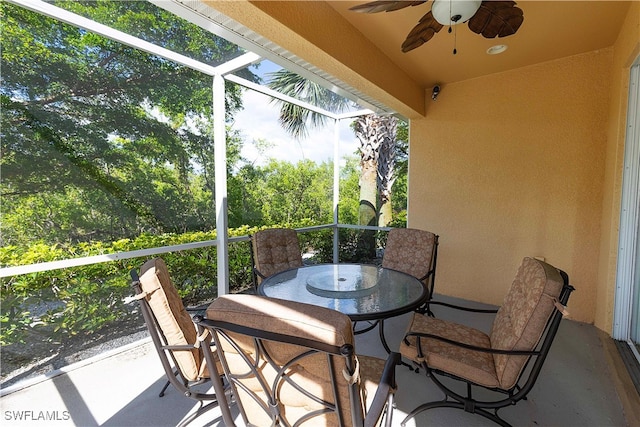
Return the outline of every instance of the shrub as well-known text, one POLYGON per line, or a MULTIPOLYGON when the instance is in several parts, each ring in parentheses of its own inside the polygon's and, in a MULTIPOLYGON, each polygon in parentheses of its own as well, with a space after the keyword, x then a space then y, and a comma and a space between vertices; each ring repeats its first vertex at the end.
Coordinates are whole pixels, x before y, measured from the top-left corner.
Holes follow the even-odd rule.
MULTIPOLYGON (((59 342, 76 335, 90 335, 116 322, 131 320, 140 316, 135 311, 135 304, 125 304, 124 299, 131 294, 129 270, 140 267, 147 258, 132 258, 69 268, 59 269, 4 278, 1 287, 0 345, 7 345, 23 342, 34 332, 48 340, 59 342)), ((185 243, 215 240, 216 231, 155 235, 143 234, 134 239, 123 239, 111 243, 99 242, 49 246, 41 243, 34 244, 27 248, 9 247, 0 248, 0 265, 11 266, 167 246, 185 243)), ((165 253, 161 255, 169 267, 174 284, 186 305, 198 305, 213 300, 217 295, 217 247, 208 247, 165 253)), ((229 243, 229 280, 232 293, 242 292, 252 287, 251 249, 248 241, 229 243)), ((300 234, 301 248, 313 254, 313 262, 331 262, 333 251, 332 229, 321 229, 300 234)), ((361 231, 340 228, 340 261, 345 262, 376 262, 362 257, 358 250, 358 242, 361 231)), ((246 236, 256 232, 259 228, 246 226, 229 230, 230 237, 246 236)), ((302 227, 310 224, 295 224, 302 227)))

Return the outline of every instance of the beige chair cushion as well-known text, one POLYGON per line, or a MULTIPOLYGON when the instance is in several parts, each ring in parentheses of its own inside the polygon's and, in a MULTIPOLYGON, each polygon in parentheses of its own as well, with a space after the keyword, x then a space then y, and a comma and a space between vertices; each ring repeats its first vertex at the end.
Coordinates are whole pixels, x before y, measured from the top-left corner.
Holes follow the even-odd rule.
MULTIPOLYGON (((158 258, 145 262, 140 269, 140 282, 142 291, 147 293, 146 299, 169 345, 182 345, 195 344, 197 337, 197 331, 190 316, 187 312, 172 282, 166 265, 162 259, 158 258)), ((200 349, 195 348, 191 350, 173 351, 173 355, 184 378, 191 381, 208 376, 202 354, 200 349)))
POLYGON ((431 268, 431 263, 435 247, 435 234, 427 231, 407 228, 409 229, 393 229, 389 231, 382 263, 382 267, 397 270, 411 275, 419 279, 423 278, 427 275, 431 268))
MULTIPOLYGON (((490 335, 492 347, 496 349, 515 350, 533 350, 541 338, 546 325, 554 310, 554 303, 559 297, 563 287, 563 280, 558 270, 546 263, 530 258, 525 258, 522 263, 507 295, 495 318, 490 335)), ((509 389, 515 384, 527 360, 527 356, 513 356, 496 354, 494 357, 497 375, 502 389, 509 389)))
POLYGON ((305 304, 305 312, 301 314, 299 308, 301 303, 254 295, 225 295, 216 299, 207 309, 207 319, 224 321, 266 331, 308 339, 340 347, 345 344, 353 344, 353 333, 349 317, 339 312, 322 307, 305 304))
MULTIPOLYGON (((339 347, 345 344, 353 344, 353 331, 349 317, 333 310, 300 303, 252 295, 227 295, 219 298, 211 304, 207 311, 207 318, 300 338, 309 339, 339 347)), ((305 390, 330 402, 335 402, 330 380, 330 367, 325 353, 317 353, 293 364, 287 371, 290 377, 305 390)), ((285 382, 280 388, 280 410, 291 423, 315 409, 320 409, 320 405, 285 382)), ((384 361, 359 355, 363 402, 373 397, 384 366, 384 361)), ((334 366, 334 373, 338 381, 337 399, 344 410, 345 425, 351 426, 350 407, 347 382, 342 373, 345 367, 345 357, 331 356, 334 366)), ((267 351, 278 365, 306 351, 306 347, 274 341, 263 341, 267 351)), ((252 425, 270 425, 270 418, 241 388, 237 388, 239 400, 252 425)), ((222 340, 221 346, 228 371, 234 374, 247 373, 247 366, 237 349, 222 340)), ((242 352, 255 360, 257 354, 253 340, 249 337, 232 334, 242 352)), ((263 360, 258 363, 260 376, 271 386, 277 372, 263 360)), ((259 396, 264 404, 266 398, 257 379, 253 377, 242 380, 243 384, 259 396)), ((316 418, 308 425, 338 425, 336 414, 330 413, 316 418)))
MULTIPOLYGON (((507 350, 533 350, 537 344, 554 309, 555 298, 559 297, 564 282, 557 269, 543 262, 530 258, 525 258, 520 266, 510 289, 494 320, 490 334, 463 325, 418 314, 414 314, 407 331, 433 334, 456 341, 480 347, 507 350)), ((514 356, 476 352, 432 339, 422 339, 422 350, 430 367, 450 373, 487 387, 495 387, 507 390, 514 386, 527 360, 527 356, 514 356)), ((408 345, 403 342, 399 351, 407 358, 418 361, 415 338, 411 337, 408 345)))
MULTIPOLYGON (((487 387, 495 387, 499 386, 492 354, 469 350, 434 339, 421 338, 421 347, 428 366, 432 368, 451 373, 487 387)), ((467 326, 423 315, 418 313, 414 313, 406 332, 420 332, 432 334, 455 341, 479 347, 490 348, 490 341, 488 335, 481 331, 467 326)), ((409 346, 402 340, 400 348, 401 355, 409 359, 420 363, 416 346, 416 337, 409 337, 409 346)))
MULTIPOLYGON (((300 247, 296 231, 292 229, 275 228, 277 229, 268 229, 257 232, 252 238, 253 242, 254 260, 257 269, 263 276, 267 277, 282 271, 292 268, 300 267, 303 265, 300 247)), ((258 276, 258 282, 260 283, 262 279, 258 276)))

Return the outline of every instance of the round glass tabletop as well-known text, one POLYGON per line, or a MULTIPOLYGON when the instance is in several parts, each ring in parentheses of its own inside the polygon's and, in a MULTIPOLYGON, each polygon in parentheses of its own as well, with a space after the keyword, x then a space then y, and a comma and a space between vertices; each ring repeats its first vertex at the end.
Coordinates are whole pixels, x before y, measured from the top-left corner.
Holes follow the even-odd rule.
POLYGON ((415 277, 393 270, 381 268, 371 265, 347 264, 321 264, 287 270, 269 277, 263 281, 259 287, 258 292, 265 296, 307 303, 336 310, 348 315, 354 321, 383 319, 409 312, 420 306, 426 299, 428 294, 425 286, 415 277))

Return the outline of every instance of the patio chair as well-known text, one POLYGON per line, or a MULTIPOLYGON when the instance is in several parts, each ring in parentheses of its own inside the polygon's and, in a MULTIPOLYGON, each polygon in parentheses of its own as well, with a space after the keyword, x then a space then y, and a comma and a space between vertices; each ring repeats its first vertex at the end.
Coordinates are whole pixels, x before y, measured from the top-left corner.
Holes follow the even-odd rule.
MULTIPOLYGON (((429 292, 426 300, 416 311, 434 316, 428 305, 433 295, 435 280, 438 240, 439 236, 429 231, 409 228, 398 228, 389 230, 381 267, 399 271, 415 277, 422 282, 429 292)), ((384 333, 384 319, 366 322, 365 326, 359 326, 358 322, 354 322, 354 329, 356 334, 361 334, 379 326, 379 334, 385 350, 389 352, 384 333)))
POLYGON ((301 252, 297 235, 297 232, 293 229, 275 228, 258 231, 251 238, 252 249, 251 254, 252 258, 254 287, 257 287, 266 278, 272 275, 291 268, 299 267, 303 265, 301 252))
POLYGON ((400 271, 415 277, 422 281, 427 288, 429 293, 427 301, 418 311, 433 316, 433 314, 429 308, 428 302, 432 299, 434 290, 437 258, 438 242, 439 236, 431 232, 423 230, 408 228, 397 228, 389 231, 382 263, 382 267, 400 271))
POLYGON ((161 361, 167 380, 159 395, 163 397, 169 385, 173 385, 181 394, 200 403, 199 409, 183 421, 180 425, 185 425, 212 408, 217 407, 219 402, 217 394, 199 392, 195 387, 208 383, 211 363, 215 363, 211 374, 216 375, 223 370, 219 364, 216 368, 215 362, 206 363, 202 349, 211 345, 211 338, 200 332, 185 308, 172 282, 165 262, 159 257, 146 262, 140 267, 140 276, 135 269, 130 272, 135 296, 131 299, 139 302, 141 311, 153 343, 161 361))
MULTIPOLYGON (((401 355, 393 353, 385 360, 355 354, 354 338, 349 317, 334 310, 292 301, 288 301, 261 296, 236 294, 219 297, 208 308, 206 317, 198 324, 212 331, 222 364, 244 423, 253 426, 374 426, 383 421, 390 427, 395 389, 395 367, 401 355)), ((235 426, 228 407, 221 405, 223 420, 228 427, 235 426)), ((222 382, 216 381, 213 386, 220 388, 222 382)))
POLYGON ((475 310, 444 303, 433 302, 451 308, 496 314, 489 334, 468 326, 415 313, 399 351, 426 371, 426 375, 446 394, 444 400, 425 403, 417 407, 403 420, 402 425, 422 411, 439 407, 457 408, 480 415, 502 426, 509 426, 508 422, 498 416, 500 408, 515 404, 526 397, 537 379, 557 331, 570 295, 573 290, 566 273, 544 262, 531 258, 524 258, 502 306, 497 310, 475 310), (444 377, 453 378, 457 383, 466 385, 466 396, 460 394, 440 380, 444 377), (484 397, 480 400, 473 396, 472 391, 482 391, 486 390, 496 399, 484 397))

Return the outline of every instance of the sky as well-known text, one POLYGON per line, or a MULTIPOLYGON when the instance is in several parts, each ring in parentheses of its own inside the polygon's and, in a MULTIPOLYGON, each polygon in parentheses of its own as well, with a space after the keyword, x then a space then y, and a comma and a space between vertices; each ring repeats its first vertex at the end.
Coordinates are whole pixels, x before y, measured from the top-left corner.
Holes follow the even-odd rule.
MULTIPOLYGON (((320 162, 332 159, 334 148, 334 134, 333 121, 328 119, 327 126, 321 129, 311 129, 307 137, 299 140, 294 139, 284 130, 278 121, 279 107, 269 102, 269 98, 254 91, 247 90, 243 96, 244 109, 234 115, 235 121, 233 128, 239 130, 245 142, 242 153, 245 159, 258 165, 264 165, 269 157, 296 163, 301 160, 308 159, 320 162), (252 141, 263 139, 274 145, 262 155, 252 141)), ((357 148, 357 141, 349 126, 352 120, 342 120, 340 127, 340 158, 354 153, 357 148)))
MULTIPOLYGON (((319 162, 333 159, 334 143, 334 127, 333 120, 329 119, 326 126, 321 129, 310 129, 307 137, 299 140, 294 139, 282 128, 278 121, 279 107, 267 96, 245 88, 243 96, 243 110, 238 112, 234 115, 235 122, 233 128, 239 131, 245 143, 242 152, 243 157, 256 165, 264 165, 269 158, 273 158, 296 163, 301 160, 307 159, 319 162), (253 142, 262 139, 273 145, 262 155, 253 142)), ((350 126, 353 119, 346 119, 341 121, 340 128, 340 157, 355 154, 357 147, 357 141, 350 126)), ((267 72, 273 71, 273 67, 262 65, 256 73, 262 76, 267 72)))

